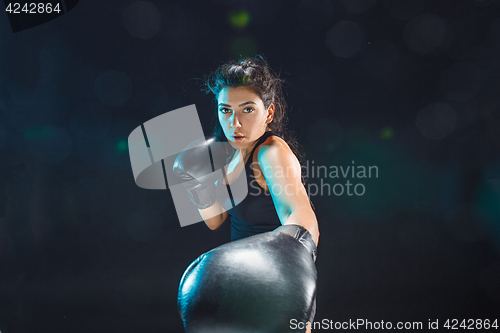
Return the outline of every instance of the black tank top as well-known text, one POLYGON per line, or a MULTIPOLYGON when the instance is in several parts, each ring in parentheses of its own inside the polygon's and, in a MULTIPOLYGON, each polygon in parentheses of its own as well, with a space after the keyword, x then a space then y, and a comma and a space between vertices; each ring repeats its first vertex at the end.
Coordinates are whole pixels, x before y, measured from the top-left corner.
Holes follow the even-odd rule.
POLYGON ((233 241, 254 235, 274 230, 281 225, 271 194, 266 192, 257 182, 254 175, 252 162, 254 152, 258 146, 264 142, 268 137, 274 135, 280 137, 279 135, 271 131, 267 131, 259 138, 245 165, 245 170, 248 188, 248 194, 239 204, 227 211, 230 217, 231 229, 231 241, 233 241))

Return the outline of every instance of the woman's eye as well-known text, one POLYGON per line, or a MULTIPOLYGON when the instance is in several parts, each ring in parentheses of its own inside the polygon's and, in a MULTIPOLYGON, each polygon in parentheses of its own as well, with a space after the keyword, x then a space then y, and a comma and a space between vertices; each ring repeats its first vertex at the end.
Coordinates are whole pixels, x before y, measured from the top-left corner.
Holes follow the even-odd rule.
MULTIPOLYGON (((233 110, 226 108, 221 108, 220 111, 221 113, 226 114, 231 112, 233 110)), ((250 108, 246 108, 242 111, 244 111, 244 113, 250 113, 254 111, 254 108, 248 107, 250 108)))

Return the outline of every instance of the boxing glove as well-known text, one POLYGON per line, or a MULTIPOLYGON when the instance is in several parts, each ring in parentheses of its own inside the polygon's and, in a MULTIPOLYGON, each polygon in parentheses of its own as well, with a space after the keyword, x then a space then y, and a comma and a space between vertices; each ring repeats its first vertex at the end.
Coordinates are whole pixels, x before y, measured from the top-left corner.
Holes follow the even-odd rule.
POLYGON ((180 282, 178 297, 178 307, 186 333, 239 332, 281 333, 286 332, 299 332, 302 330, 291 330, 291 319, 305 323, 311 318, 316 291, 316 278, 317 274, 314 262, 316 246, 312 237, 306 229, 297 225, 284 225, 273 231, 249 237, 220 246, 200 256, 187 268, 180 282))
POLYGON ((222 180, 224 173, 224 167, 229 163, 236 150, 227 142, 220 142, 216 136, 207 136, 207 137, 196 140, 183 149, 176 158, 173 165, 173 171, 175 175, 184 181, 183 184, 188 191, 191 201, 200 209, 205 209, 215 204, 216 200, 216 182, 222 180))

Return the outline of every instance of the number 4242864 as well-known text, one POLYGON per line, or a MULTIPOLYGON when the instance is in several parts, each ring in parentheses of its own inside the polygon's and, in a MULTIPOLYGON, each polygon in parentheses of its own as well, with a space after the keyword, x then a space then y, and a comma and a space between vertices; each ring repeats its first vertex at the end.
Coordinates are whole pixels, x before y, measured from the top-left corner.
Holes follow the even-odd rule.
POLYGON ((448 319, 443 326, 448 329, 498 329, 498 325, 497 320, 491 321, 488 319, 469 319, 467 320, 465 319, 460 322, 459 320, 455 319, 448 319))
POLYGON ((60 13, 61 11, 59 3, 56 3, 54 7, 51 2, 47 3, 26 3, 21 7, 21 3, 8 3, 7 8, 6 6, 6 11, 12 14, 16 14, 25 13, 35 14, 39 13, 40 14, 45 13, 49 14, 53 12, 60 13))

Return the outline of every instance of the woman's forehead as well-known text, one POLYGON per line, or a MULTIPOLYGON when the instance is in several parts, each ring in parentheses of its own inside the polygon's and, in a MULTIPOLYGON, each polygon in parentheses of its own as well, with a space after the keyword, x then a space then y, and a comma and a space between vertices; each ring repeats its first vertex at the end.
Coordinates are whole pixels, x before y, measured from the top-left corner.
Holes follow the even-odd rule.
POLYGON ((241 102, 252 101, 256 102, 261 101, 260 97, 249 87, 223 87, 219 93, 217 98, 219 103, 224 103, 228 104, 241 102))

